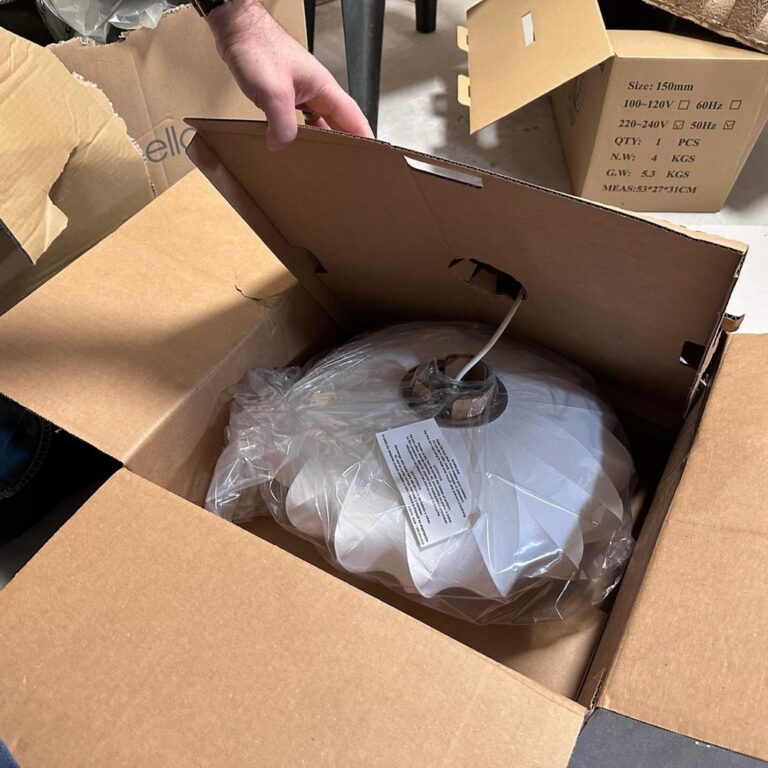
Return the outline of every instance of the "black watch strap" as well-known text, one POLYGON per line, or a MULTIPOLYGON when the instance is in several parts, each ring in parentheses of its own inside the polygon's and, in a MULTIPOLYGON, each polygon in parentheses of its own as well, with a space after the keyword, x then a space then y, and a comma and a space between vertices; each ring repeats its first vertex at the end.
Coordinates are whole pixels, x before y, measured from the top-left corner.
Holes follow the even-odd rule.
POLYGON ((216 8, 228 2, 228 0, 192 0, 192 3, 200 16, 206 17, 216 8))

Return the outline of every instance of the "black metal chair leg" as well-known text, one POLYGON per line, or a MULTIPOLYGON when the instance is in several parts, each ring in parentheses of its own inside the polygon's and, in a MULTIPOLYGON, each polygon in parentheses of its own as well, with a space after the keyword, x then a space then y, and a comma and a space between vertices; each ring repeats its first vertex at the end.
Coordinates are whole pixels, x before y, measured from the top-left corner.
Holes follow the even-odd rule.
POLYGON ((436 27, 436 18, 437 0, 416 0, 416 28, 418 32, 425 33, 431 33, 435 31, 436 27))
POLYGON ((385 0, 342 0, 342 8, 348 79, 350 94, 360 106, 375 134, 377 129, 384 20, 385 0))
POLYGON ((307 38, 308 49, 311 53, 314 48, 315 24, 316 8, 316 4, 315 0, 304 0, 304 4, 307 38))

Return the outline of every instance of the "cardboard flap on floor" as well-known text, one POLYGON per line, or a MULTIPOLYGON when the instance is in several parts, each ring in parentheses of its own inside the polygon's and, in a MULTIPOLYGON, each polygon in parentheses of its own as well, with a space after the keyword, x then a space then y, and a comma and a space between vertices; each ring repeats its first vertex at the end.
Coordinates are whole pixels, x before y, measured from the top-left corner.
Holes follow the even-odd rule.
POLYGON ((304 290, 294 290, 295 280, 198 172, 192 172, 110 236, 0 318, 0 391, 154 481, 197 500, 202 498, 209 482, 211 458, 220 452, 227 398, 219 394, 238 383, 256 356, 265 365, 278 365, 306 353, 333 324, 304 290), (211 417, 221 410, 221 429, 208 439, 211 417))
POLYGON ((108 481, 0 594, 0 717, 3 738, 22 765, 82 765, 83 744, 88 744, 88 762, 93 765, 233 768, 245 765, 356 765, 403 766, 412 764, 418 744, 418 763, 425 768, 447 768, 472 765, 524 768, 566 768, 586 712, 581 706, 554 694, 345 583, 124 470, 108 481))
POLYGON ((568 0, 561 2, 546 0, 483 0, 468 10, 466 47, 469 51, 470 129, 474 132, 507 115, 611 57, 613 52, 602 18, 597 0, 568 0))
POLYGON ((743 245, 727 245, 560 194, 381 143, 308 128, 300 128, 299 139, 280 154, 266 150, 264 124, 240 121, 192 120, 198 132, 189 154, 272 250, 330 312, 344 310, 363 322, 418 318, 472 319, 495 324, 506 313, 509 299, 468 284, 452 265, 469 258, 520 282, 528 293, 512 330, 583 364, 620 398, 630 396, 636 411, 662 403, 671 422, 679 418, 697 373, 679 363, 686 341, 707 350, 715 338, 743 256, 743 245))
MULTIPOLYGON (((765 407, 765 385, 762 373, 768 368, 768 335, 736 335, 731 338, 710 394, 680 482, 653 550, 652 558, 627 620, 614 610, 607 634, 620 634, 610 662, 593 672, 602 679, 597 704, 641 721, 764 760, 768 760, 768 731, 765 727, 765 714, 768 709, 768 669, 764 661, 768 631, 768 570, 764 566, 768 536, 768 485, 765 468, 768 463, 768 412, 765 407)), ((623 591, 615 608, 620 608, 623 591)))
POLYGON ((111 231, 151 199, 152 193, 146 167, 138 149, 128 137, 124 122, 115 114, 105 96, 97 89, 74 78, 49 51, 0 28, 0 157, 0 221, 8 239, 12 238, 26 256, 28 264, 36 262, 45 254, 47 259, 39 265, 41 272, 63 254, 80 253, 111 231))

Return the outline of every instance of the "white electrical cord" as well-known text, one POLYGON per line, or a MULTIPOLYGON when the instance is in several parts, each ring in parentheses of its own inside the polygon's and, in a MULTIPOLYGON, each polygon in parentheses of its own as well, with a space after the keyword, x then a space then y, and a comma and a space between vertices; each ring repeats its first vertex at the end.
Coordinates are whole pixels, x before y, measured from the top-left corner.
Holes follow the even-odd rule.
POLYGON ((458 381, 462 381, 469 371, 483 359, 498 341, 508 326, 522 303, 523 297, 523 291, 521 290, 506 315, 497 329, 490 339, 476 355, 463 367, 455 378, 458 381))

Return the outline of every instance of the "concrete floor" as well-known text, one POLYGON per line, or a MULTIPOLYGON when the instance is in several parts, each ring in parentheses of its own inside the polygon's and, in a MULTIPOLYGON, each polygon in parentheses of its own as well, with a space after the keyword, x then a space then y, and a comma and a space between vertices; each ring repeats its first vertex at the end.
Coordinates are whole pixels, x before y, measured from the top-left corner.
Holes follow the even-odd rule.
MULTIPOLYGON (((454 160, 566 192, 571 190, 550 101, 544 97, 475 135, 469 136, 467 110, 456 102, 457 76, 466 72, 466 55, 456 47, 456 26, 466 22, 466 10, 478 0, 438 0, 438 31, 428 35, 415 33, 415 10, 412 0, 387 0, 378 138, 397 145, 454 160)), ((760 137, 723 210, 715 214, 652 214, 681 224, 748 243, 751 250, 729 309, 733 314, 745 314, 743 332, 768 332, 768 129, 760 137)), ((342 83, 346 82, 340 3, 336 0, 317 7, 315 53, 342 83)))

